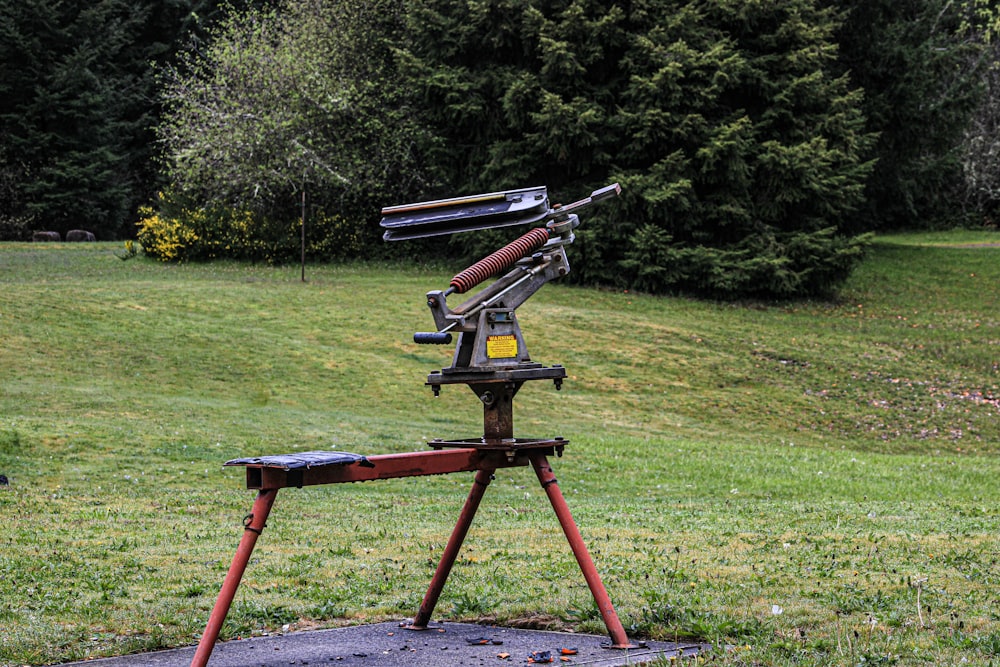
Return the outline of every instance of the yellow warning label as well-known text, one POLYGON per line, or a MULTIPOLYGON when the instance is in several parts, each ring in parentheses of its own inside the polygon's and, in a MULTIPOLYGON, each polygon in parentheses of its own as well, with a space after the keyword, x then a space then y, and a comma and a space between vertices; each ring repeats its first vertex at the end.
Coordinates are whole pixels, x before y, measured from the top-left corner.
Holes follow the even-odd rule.
POLYGON ((518 356, 518 347, 516 335, 500 335, 488 336, 486 340, 486 353, 488 358, 513 358, 518 356))

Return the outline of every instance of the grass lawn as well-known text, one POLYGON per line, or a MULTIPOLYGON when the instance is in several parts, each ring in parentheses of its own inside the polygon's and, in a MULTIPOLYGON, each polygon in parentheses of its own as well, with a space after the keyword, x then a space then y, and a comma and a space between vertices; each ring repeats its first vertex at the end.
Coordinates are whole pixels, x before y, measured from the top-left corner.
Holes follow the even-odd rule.
MULTIPOLYGON (((518 311, 533 359, 566 365, 570 377, 559 393, 547 383, 527 384, 515 401, 518 436, 569 438, 565 456, 552 464, 624 625, 634 637, 703 639, 731 647, 705 657, 718 665, 1000 664, 1000 246, 1000 235, 963 233, 882 237, 836 301, 733 304, 549 285, 518 311)), ((226 263, 175 265, 116 258, 117 245, 99 244, 0 244, 0 472, 10 480, 0 490, 0 665, 33 665, 193 644, 203 628, 253 501, 240 470, 220 467, 230 457, 334 448, 368 454, 421 450, 428 439, 480 436, 482 407, 465 387, 446 387, 438 399, 423 384, 427 373, 450 363, 451 347, 413 345, 411 334, 432 328, 423 293, 446 285, 454 269, 369 264, 311 267, 303 285, 296 269, 226 263)), ((471 483, 471 474, 282 491, 222 634, 226 637, 409 617, 415 612, 471 483)), ((547 501, 529 469, 499 470, 437 608, 437 618, 602 632, 603 625, 547 501)))

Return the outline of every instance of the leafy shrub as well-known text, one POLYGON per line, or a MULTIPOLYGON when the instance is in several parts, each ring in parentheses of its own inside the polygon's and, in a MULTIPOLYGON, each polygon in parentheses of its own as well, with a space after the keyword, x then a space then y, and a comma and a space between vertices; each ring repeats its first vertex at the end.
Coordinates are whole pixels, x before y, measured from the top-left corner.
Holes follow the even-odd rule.
POLYGON ((192 247, 198 239, 195 233, 185 222, 164 213, 160 213, 148 206, 139 208, 140 219, 138 223, 138 240, 142 247, 145 254, 163 261, 178 261, 186 259, 191 259, 192 247))
POLYGON ((0 240, 9 241, 25 241, 30 240, 31 236, 32 218, 28 216, 10 216, 0 215, 0 240))
POLYGON ((219 206, 199 206, 183 201, 172 192, 158 194, 158 210, 146 206, 140 209, 140 219, 138 223, 138 239, 146 254, 164 261, 186 261, 211 259, 223 257, 258 259, 267 259, 268 242, 252 212, 219 206))
MULTIPOLYGON (((197 203, 176 215, 198 231, 199 254, 274 260, 296 257, 299 240, 299 195, 306 190, 311 208, 307 217, 307 241, 321 257, 353 256, 368 238, 375 240, 380 206, 404 201, 423 184, 412 141, 422 131, 402 97, 405 87, 392 77, 390 52, 398 25, 399 4, 391 1, 314 3, 303 0, 286 0, 272 6, 231 13, 220 25, 210 44, 184 55, 183 66, 165 71, 162 79, 165 111, 157 132, 165 150, 164 163, 175 196, 197 203), (348 229, 346 218, 358 229, 348 229)), ((164 201, 155 206, 164 215, 164 201)))
MULTIPOLYGON (((220 206, 200 206, 183 202, 181 197, 168 192, 158 195, 158 208, 144 207, 140 211, 138 239, 146 255, 165 261, 184 261, 228 258, 277 263, 293 261, 301 254, 301 219, 279 220, 252 211, 220 206)), ((310 257, 324 259, 346 259, 363 255, 368 244, 364 229, 335 214, 328 214, 321 209, 310 212, 306 222, 306 252, 310 257)))

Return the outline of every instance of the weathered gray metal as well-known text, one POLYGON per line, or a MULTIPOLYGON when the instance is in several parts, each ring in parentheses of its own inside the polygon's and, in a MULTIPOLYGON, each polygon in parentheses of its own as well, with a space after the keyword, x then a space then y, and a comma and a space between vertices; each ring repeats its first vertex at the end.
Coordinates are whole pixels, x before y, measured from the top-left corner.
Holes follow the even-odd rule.
POLYGON ((533 187, 523 189, 385 207, 381 211, 383 217, 380 225, 385 229, 383 237, 386 241, 404 240, 498 227, 537 223, 544 220, 549 209, 546 187, 533 187))

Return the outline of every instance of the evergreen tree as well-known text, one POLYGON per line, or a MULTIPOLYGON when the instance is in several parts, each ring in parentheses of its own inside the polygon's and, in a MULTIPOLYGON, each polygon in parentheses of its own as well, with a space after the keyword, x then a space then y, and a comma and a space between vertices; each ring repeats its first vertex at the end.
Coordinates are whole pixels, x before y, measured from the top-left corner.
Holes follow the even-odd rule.
POLYGON ((981 93, 983 46, 969 36, 967 17, 985 4, 979 0, 960 4, 946 0, 835 0, 831 3, 845 12, 846 19, 838 33, 843 70, 865 90, 864 108, 870 132, 877 133, 876 166, 867 186, 866 203, 853 228, 867 230, 922 227, 954 222, 961 216, 962 142, 981 93))
POLYGON ((168 2, 146 0, 133 6, 136 28, 123 52, 119 65, 134 83, 123 110, 132 130, 128 135, 125 147, 127 154, 127 168, 132 185, 128 205, 127 234, 132 235, 136 208, 154 198, 156 192, 165 188, 155 130, 163 111, 159 91, 158 75, 165 69, 176 64, 179 53, 186 49, 203 48, 210 31, 224 16, 225 8, 264 5, 266 0, 176 0, 168 2))
POLYGON ((23 204, 38 226, 62 232, 80 226, 104 236, 118 232, 125 215, 129 183, 124 142, 130 130, 121 105, 132 81, 113 70, 134 25, 125 3, 111 0, 94 3, 51 3, 35 0, 3 4, 5 32, 0 57, 5 65, 0 91, 0 116, 10 153, 23 157, 31 176, 21 187, 23 204))
POLYGON ((136 207, 153 193, 156 176, 151 128, 158 114, 153 67, 170 60, 178 44, 199 32, 217 11, 214 2, 183 0, 172 2, 101 0, 93 2, 49 2, 45 0, 0 0, 0 130, 6 150, 0 155, 0 173, 9 187, 0 198, 0 221, 29 219, 34 227, 61 231, 79 227, 93 231, 102 239, 130 233, 136 207))
POLYGON ((719 295, 753 294, 786 296, 827 291, 843 278, 860 255, 864 240, 841 234, 861 199, 871 137, 864 132, 859 95, 844 76, 834 76, 836 14, 811 0, 727 1, 638 0, 609 6, 594 0, 490 0, 456 3, 449 0, 412 0, 408 6, 408 40, 399 57, 437 138, 428 148, 444 188, 456 193, 544 183, 566 200, 614 179, 625 187, 621 205, 606 219, 597 211, 580 230, 574 275, 580 279, 660 291, 679 288, 719 295))
POLYGON ((973 219, 995 227, 1000 217, 1000 8, 991 0, 964 0, 960 4, 966 18, 963 29, 982 45, 985 62, 983 69, 983 94, 964 138, 962 157, 966 205, 975 214, 973 219))

